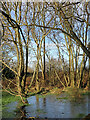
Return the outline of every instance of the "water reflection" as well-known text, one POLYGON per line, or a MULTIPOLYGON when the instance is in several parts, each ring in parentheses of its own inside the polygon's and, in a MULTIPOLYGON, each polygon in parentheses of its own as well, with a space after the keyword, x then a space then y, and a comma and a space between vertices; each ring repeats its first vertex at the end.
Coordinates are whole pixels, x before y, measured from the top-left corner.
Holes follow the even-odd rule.
POLYGON ((88 113, 90 113, 90 95, 88 95, 88 113))
MULTIPOLYGON (((49 95, 45 97, 47 98, 39 98, 39 96, 38 95, 34 96, 28 98, 28 101, 30 105, 28 106, 24 106, 20 107, 19 111, 21 111, 19 112, 21 113, 17 112, 16 117, 26 118, 33 117, 48 118, 79 118, 81 114, 82 115, 87 115, 90 111, 89 107, 87 106, 90 104, 88 104, 90 100, 90 96, 86 95, 82 97, 84 98, 77 98, 77 100, 71 101, 69 100, 71 99, 64 99, 58 100, 57 97, 63 97, 62 93, 60 96, 53 95, 49 95)), ((12 107, 12 105, 9 104, 9 107, 8 112, 12 107)), ((13 112, 15 112, 14 110, 13 112)))
POLYGON ((39 107, 39 97, 40 96, 36 95, 36 104, 37 110, 39 107))
POLYGON ((43 106, 45 109, 46 105, 46 98, 43 98, 43 106))
MULTIPOLYGON (((21 106, 19 109, 21 114, 19 119, 22 120, 23 120, 27 117, 26 114, 25 105, 21 106)), ((17 114, 18 114, 18 113, 17 112, 17 114)))
MULTIPOLYGON (((35 104, 33 104, 33 109, 31 105, 31 108, 30 106, 28 111, 28 108, 27 111, 28 113, 30 109, 31 110, 33 110, 30 115, 33 116, 37 117, 37 113, 38 115, 38 117, 45 118, 45 117, 50 118, 74 118, 79 117, 78 114, 80 114, 87 115, 88 113, 88 96, 83 96, 82 100, 81 98, 77 98, 79 99, 75 98, 76 99, 78 100, 74 100, 72 103, 69 99, 64 100, 66 99, 59 100, 61 101, 57 100, 57 96, 55 95, 50 95, 46 96, 46 98, 39 98, 37 95, 36 98, 35 104), (38 112, 37 110, 38 108, 38 112)), ((28 98, 28 101, 32 101, 30 99, 32 98, 28 98)), ((62 94, 61 97, 63 96, 62 94)), ((33 98, 34 100, 34 97, 33 98)))

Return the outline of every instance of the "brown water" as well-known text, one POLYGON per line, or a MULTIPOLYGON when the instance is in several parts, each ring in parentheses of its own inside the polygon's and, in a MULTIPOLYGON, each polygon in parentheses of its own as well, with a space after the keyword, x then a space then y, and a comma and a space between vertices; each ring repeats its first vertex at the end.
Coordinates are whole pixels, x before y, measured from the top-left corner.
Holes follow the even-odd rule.
POLYGON ((71 101, 68 97, 68 99, 64 97, 64 94, 62 94, 58 96, 56 95, 48 95, 44 98, 39 98, 38 94, 37 96, 32 96, 27 99, 30 105, 29 106, 25 106, 21 107, 17 112, 17 107, 18 103, 17 102, 13 102, 7 105, 8 108, 3 112, 7 112, 7 113, 11 118, 15 117, 17 118, 22 116, 25 117, 29 118, 30 117, 48 118, 82 118, 89 113, 90 113, 89 105, 90 101, 90 95, 85 95, 81 98, 73 98, 75 99, 71 101), (61 98, 62 96, 62 99, 58 99, 56 98, 61 98))

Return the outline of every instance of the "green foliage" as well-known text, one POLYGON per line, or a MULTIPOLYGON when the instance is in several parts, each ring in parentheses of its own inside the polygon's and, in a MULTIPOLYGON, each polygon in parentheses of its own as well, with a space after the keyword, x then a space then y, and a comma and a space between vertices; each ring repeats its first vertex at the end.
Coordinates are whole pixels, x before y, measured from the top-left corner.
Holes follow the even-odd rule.
POLYGON ((68 97, 58 97, 60 98, 56 98, 59 99, 68 99, 68 97))

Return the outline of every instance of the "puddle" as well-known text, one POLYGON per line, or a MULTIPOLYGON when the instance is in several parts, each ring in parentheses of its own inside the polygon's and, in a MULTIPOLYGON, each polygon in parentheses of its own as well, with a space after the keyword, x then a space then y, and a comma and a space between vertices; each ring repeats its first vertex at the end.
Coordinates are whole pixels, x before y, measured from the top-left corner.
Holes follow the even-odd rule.
MULTIPOLYGON (((7 106, 7 110, 6 108, 7 113, 12 114, 10 117, 17 117, 15 118, 19 117, 23 116, 23 115, 28 118, 31 117, 35 117, 46 118, 44 117, 51 118, 81 118, 88 114, 89 113, 90 113, 89 105, 90 99, 90 94, 89 96, 87 95, 82 96, 84 97, 77 99, 79 98, 74 98, 77 100, 72 101, 68 98, 67 100, 63 94, 62 94, 58 96, 56 95, 48 95, 44 98, 40 98, 37 94, 37 96, 32 96, 27 99, 29 104, 30 104, 30 106, 26 106, 22 108, 20 108, 19 112, 14 111, 17 110, 17 104, 19 103, 15 102, 9 103, 7 106)), ((4 110, 3 112, 5 112, 4 110)))

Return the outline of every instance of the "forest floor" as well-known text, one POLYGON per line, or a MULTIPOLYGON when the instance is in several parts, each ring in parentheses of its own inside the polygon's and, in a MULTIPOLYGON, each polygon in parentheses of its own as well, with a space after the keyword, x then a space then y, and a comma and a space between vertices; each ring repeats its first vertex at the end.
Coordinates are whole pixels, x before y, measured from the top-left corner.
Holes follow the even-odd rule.
POLYGON ((63 89, 64 88, 59 88, 57 87, 53 88, 51 87, 43 88, 39 91, 37 92, 34 87, 32 89, 31 87, 29 94, 28 92, 28 96, 32 96, 37 94, 44 95, 44 96, 50 94, 61 94, 62 92, 69 93, 67 94, 75 96, 78 95, 76 96, 82 95, 86 95, 90 94, 90 89, 89 91, 86 87, 85 89, 81 88, 77 88, 67 87, 63 89))
MULTIPOLYGON (((36 88, 32 88, 28 94, 27 98, 28 97, 38 95, 40 96, 38 97, 45 97, 47 95, 54 94, 61 95, 59 94, 64 93, 69 94, 67 95, 72 97, 70 98, 76 97, 77 97, 77 98, 82 96, 83 95, 90 95, 90 90, 86 89, 82 89, 72 88, 69 87, 64 89, 56 87, 54 88, 50 88, 52 89, 48 88, 44 89, 37 92, 35 89, 36 88)), ((5 106, 6 105, 11 102, 18 101, 20 101, 21 100, 19 96, 15 96, 8 93, 4 91, 2 93, 2 107, 4 110, 5 106)), ((68 98, 66 97, 62 98, 64 99, 68 98)), ((21 103, 20 105, 22 105, 21 103)))
MULTIPOLYGON (((87 89, 83 89, 71 88, 69 87, 64 89, 56 87, 54 88, 49 88, 49 87, 45 89, 40 89, 42 90, 37 92, 35 89, 36 88, 32 88, 30 92, 28 94, 27 98, 31 96, 39 95, 37 96, 41 98, 46 98, 48 94, 49 95, 57 95, 57 98, 56 99, 61 101, 66 100, 72 101, 73 102, 77 102, 77 101, 82 99, 83 95, 90 95, 90 91, 87 89), (62 94, 63 96, 61 97, 60 95, 62 94)), ((20 97, 19 96, 15 96, 8 93, 4 91, 2 91, 2 109, 3 115, 7 114, 3 112, 6 110, 7 110, 7 105, 12 102, 18 102, 18 108, 22 107, 23 106, 23 102, 22 104, 20 97)), ((24 105, 26 106, 31 105, 27 103, 27 104, 24 105)))

